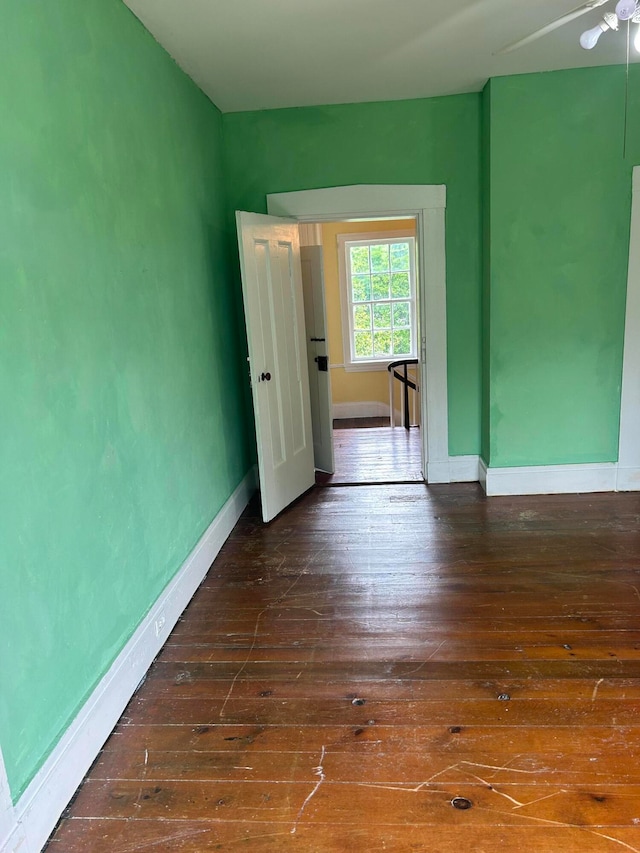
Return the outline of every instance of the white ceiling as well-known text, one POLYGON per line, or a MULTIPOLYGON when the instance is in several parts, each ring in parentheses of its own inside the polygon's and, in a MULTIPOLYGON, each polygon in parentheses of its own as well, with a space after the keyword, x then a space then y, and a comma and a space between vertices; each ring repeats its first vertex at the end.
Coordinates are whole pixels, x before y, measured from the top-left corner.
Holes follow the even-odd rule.
POLYGON ((223 112, 272 108, 428 97, 480 90, 489 77, 591 65, 624 63, 627 50, 624 32, 606 32, 594 50, 585 52, 577 43, 580 32, 598 23, 604 10, 613 11, 614 0, 602 9, 595 9, 537 41, 507 55, 495 56, 494 52, 574 8, 579 0, 384 0, 124 0, 131 10, 223 112))

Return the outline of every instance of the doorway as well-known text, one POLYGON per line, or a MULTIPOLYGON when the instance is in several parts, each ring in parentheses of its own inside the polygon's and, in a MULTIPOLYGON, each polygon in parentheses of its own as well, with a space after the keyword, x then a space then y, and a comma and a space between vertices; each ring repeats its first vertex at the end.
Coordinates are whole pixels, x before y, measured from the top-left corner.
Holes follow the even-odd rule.
POLYGON ((271 194, 266 197, 269 214, 295 218, 301 223, 347 220, 362 217, 395 217, 411 215, 416 216, 418 252, 421 261, 419 270, 420 310, 420 332, 419 363, 421 395, 421 442, 422 470, 428 483, 449 483, 452 477, 448 445, 447 344, 445 234, 446 188, 442 185, 354 185, 321 189, 271 194))
POLYGON ((408 216, 391 219, 370 217, 299 225, 306 315, 308 327, 310 384, 312 407, 327 406, 331 409, 324 417, 312 411, 313 431, 329 423, 331 432, 323 438, 333 446, 328 451, 314 433, 318 484, 337 485, 394 482, 422 482, 419 388, 417 357, 419 342, 416 234, 416 216, 408 216), (407 394, 402 393, 405 361, 414 362, 407 366, 407 394), (321 333, 314 315, 320 309, 325 319, 321 333), (319 393, 317 382, 328 383, 328 393, 319 393), (393 373, 387 369, 392 362, 398 365, 393 373), (319 365, 317 352, 325 354, 319 365), (320 269, 314 276, 313 263, 320 269))

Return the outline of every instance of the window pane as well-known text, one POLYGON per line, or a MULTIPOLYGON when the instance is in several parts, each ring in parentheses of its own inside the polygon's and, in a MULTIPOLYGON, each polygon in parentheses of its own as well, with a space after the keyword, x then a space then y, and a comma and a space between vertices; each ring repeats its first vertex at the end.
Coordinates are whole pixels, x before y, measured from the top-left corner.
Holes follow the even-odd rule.
POLYGON ((353 275, 352 280, 353 302, 367 301, 371 299, 371 278, 367 275, 353 275))
POLYGON ((373 356, 372 341, 372 333, 370 332, 358 331, 354 333, 355 354, 357 358, 365 358, 373 356))
POLYGON ((371 268, 373 272, 389 271, 389 244, 384 244, 382 245, 373 245, 370 247, 371 253, 371 268))
POLYGON ((410 334, 410 329, 405 329, 399 330, 395 329, 393 332, 393 355, 401 355, 410 354, 411 349, 410 334))
POLYGON ((409 243, 399 243, 397 244, 392 244, 390 248, 391 258, 391 271, 400 271, 409 270, 409 243))
POLYGON ((392 297, 395 298, 410 297, 410 288, 409 273, 394 273, 391 277, 391 283, 392 297))
POLYGON ((391 305, 387 302, 382 304, 375 304, 373 308, 374 328, 377 329, 389 329, 391 326, 391 305))
POLYGON ((369 272, 369 250, 368 246, 350 246, 351 270, 352 273, 365 273, 369 272))
POLYGON ((410 327, 410 302, 402 302, 393 304, 393 323, 394 327, 410 327))
POLYGON ((372 289, 373 293, 372 298, 377 300, 380 299, 388 299, 389 297, 390 278, 389 274, 372 275, 372 289))
POLYGON ((374 352, 376 356, 385 356, 391 354, 391 331, 376 331, 374 334, 374 352))
POLYGON ((354 329, 359 330, 371 330, 371 305, 358 305, 354 307, 354 329))

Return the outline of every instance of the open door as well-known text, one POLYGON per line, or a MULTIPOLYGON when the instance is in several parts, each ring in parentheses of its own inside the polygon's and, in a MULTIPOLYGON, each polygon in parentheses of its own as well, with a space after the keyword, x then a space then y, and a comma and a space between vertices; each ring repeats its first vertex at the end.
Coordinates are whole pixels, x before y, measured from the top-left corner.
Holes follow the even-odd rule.
POLYGON ((243 212, 236 212, 243 294, 249 353, 251 385, 254 407, 263 520, 269 521, 315 483, 313 440, 312 436, 298 226, 296 220, 243 212))
POLYGON ((323 260, 322 245, 301 246, 301 258, 309 380, 314 459, 316 469, 330 474, 334 473, 333 433, 331 389, 326 328, 326 313, 324 295, 323 260))

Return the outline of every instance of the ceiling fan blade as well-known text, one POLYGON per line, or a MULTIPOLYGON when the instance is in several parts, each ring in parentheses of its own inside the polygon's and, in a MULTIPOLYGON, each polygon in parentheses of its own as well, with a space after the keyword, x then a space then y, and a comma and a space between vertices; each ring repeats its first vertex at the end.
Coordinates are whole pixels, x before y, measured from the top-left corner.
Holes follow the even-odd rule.
POLYGON ((597 7, 604 5, 609 0, 589 0, 587 2, 569 12, 536 31, 521 39, 508 45, 497 51, 495 55, 503 55, 526 45, 540 38, 597 7))

